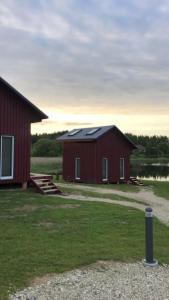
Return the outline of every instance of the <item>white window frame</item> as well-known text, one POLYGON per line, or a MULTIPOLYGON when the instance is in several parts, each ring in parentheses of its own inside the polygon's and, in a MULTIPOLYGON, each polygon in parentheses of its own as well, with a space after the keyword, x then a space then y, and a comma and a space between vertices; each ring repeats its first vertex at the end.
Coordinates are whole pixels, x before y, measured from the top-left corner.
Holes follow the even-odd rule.
POLYGON ((14 136, 8 135, 1 135, 0 138, 1 141, 0 146, 1 144, 0 151, 0 180, 4 180, 13 179, 14 177, 14 136), (12 140, 12 152, 11 167, 11 176, 2 176, 2 152, 3 142, 2 142, 5 137, 11 138, 12 140))
POLYGON ((103 159, 102 157, 102 181, 104 182, 108 181, 108 158, 104 157, 103 159), (104 159, 106 162, 106 171, 105 174, 106 172, 106 176, 107 177, 103 178, 103 163, 104 159))
POLYGON ((125 161, 124 157, 121 157, 120 160, 120 179, 125 179, 125 161), (121 174, 121 160, 123 163, 122 164, 123 168, 122 169, 122 177, 121 174))
MULTIPOLYGON (((79 169, 80 169, 80 158, 79 157, 75 158, 75 178, 76 180, 80 180, 80 176, 78 176, 77 172, 78 173, 78 163, 79 163, 79 169)), ((80 172, 80 170, 79 171, 80 172)), ((80 174, 79 175, 80 175, 80 174)))

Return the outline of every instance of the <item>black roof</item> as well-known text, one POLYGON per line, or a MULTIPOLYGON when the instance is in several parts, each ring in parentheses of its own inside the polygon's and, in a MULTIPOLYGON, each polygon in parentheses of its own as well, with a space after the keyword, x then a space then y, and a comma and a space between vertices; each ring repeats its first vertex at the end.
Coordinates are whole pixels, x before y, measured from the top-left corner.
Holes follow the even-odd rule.
POLYGON ((0 78, 0 83, 4 84, 6 86, 13 92, 23 100, 33 111, 39 115, 40 119, 46 119, 49 117, 45 114, 37 107, 26 98, 19 92, 7 82, 1 77, 0 78))
POLYGON ((99 139, 99 138, 110 130, 115 129, 134 147, 132 148, 137 148, 135 144, 114 125, 110 125, 108 126, 102 126, 86 128, 80 128, 74 129, 57 138, 57 141, 65 142, 74 141, 93 141, 99 139))

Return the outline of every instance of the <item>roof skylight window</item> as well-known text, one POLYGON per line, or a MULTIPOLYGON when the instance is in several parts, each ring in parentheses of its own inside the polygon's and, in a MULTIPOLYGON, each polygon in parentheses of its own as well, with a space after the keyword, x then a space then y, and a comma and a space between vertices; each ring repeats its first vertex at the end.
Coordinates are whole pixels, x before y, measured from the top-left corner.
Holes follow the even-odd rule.
POLYGON ((78 130, 74 130, 69 133, 68 136, 73 136, 80 132, 82 130, 80 129, 76 129, 78 130))
POLYGON ((91 129, 88 133, 87 131, 86 135, 91 135, 95 133, 101 129, 102 128, 95 128, 93 129, 91 129))

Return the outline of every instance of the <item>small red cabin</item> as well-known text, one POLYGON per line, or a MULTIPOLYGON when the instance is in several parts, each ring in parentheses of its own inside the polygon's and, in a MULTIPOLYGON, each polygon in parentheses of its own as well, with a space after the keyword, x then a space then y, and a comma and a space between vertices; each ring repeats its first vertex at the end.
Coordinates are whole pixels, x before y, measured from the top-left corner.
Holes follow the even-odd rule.
POLYGON ((105 127, 75 129, 61 136, 57 140, 63 142, 63 178, 67 181, 71 181, 89 183, 107 183, 128 182, 130 178, 130 153, 137 147, 115 126, 103 126, 105 127))
POLYGON ((16 90, 0 77, 0 185, 5 184, 22 184, 25 188, 30 176, 30 158, 31 138, 30 125, 35 122, 39 122, 43 119, 48 117, 16 90))

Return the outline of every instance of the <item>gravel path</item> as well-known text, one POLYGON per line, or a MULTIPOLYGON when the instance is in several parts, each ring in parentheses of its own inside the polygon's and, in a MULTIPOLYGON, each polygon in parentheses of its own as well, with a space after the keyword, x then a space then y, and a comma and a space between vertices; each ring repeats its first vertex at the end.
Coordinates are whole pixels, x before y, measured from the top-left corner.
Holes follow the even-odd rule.
POLYGON ((102 202, 107 203, 116 204, 124 206, 136 208, 144 211, 146 206, 146 205, 135 202, 119 200, 114 200, 106 198, 101 198, 86 196, 74 194, 73 193, 65 196, 61 196, 62 198, 71 199, 82 201, 87 201, 102 202))
MULTIPOLYGON (((138 193, 128 192, 124 192, 116 190, 109 189, 103 188, 97 188, 88 186, 84 186, 76 184, 67 184, 69 185, 62 183, 63 184, 58 183, 60 187, 68 186, 69 188, 82 190, 95 192, 103 194, 103 193, 108 194, 114 194, 129 198, 137 201, 138 202, 140 201, 145 203, 145 205, 134 202, 125 201, 119 200, 113 200, 105 198, 105 199, 93 197, 87 197, 79 195, 73 195, 73 199, 79 200, 94 201, 100 201, 109 203, 116 204, 133 207, 136 208, 143 210, 145 209, 145 206, 151 206, 153 209, 153 214, 162 222, 166 225, 169 226, 169 200, 167 200, 161 197, 156 196, 153 192, 152 190, 144 188, 140 188, 140 191, 138 193)), ((72 195, 69 195, 68 198, 72 198, 72 195)))
POLYGON ((34 286, 24 290, 15 295, 10 297, 10 300, 110 300, 114 299, 127 300, 169 300, 169 266, 162 266, 154 268, 148 267, 144 267, 142 263, 135 263, 131 264, 112 262, 99 262, 95 264, 84 268, 74 270, 60 275, 50 276, 46 278, 36 279, 36 281, 43 282, 39 285, 34 286))

